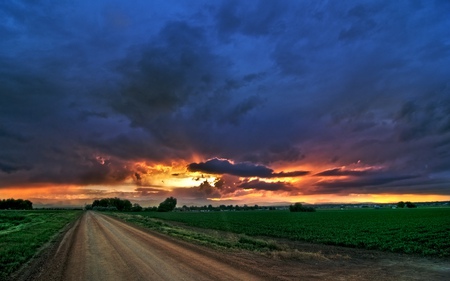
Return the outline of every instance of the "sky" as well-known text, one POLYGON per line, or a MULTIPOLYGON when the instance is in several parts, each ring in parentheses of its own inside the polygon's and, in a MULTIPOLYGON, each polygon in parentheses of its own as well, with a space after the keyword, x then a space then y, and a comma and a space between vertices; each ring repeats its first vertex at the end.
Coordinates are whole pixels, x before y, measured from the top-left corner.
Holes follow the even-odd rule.
POLYGON ((0 1, 0 194, 0 198, 27 198, 37 205, 83 205, 99 198, 112 197, 126 198, 145 206, 153 206, 170 196, 176 197, 179 205, 273 204, 291 202, 321 203, 328 202, 381 202, 450 200, 450 1, 316 1, 109 1, 0 1))

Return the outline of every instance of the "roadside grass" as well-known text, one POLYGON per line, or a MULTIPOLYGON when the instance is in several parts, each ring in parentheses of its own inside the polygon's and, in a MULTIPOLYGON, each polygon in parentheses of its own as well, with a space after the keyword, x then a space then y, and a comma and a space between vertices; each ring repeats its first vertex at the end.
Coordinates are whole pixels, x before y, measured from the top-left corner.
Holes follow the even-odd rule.
POLYGON ((38 252, 38 250, 61 230, 66 225, 81 215, 82 211, 62 210, 29 210, 25 211, 0 211, 0 280, 8 280, 9 276, 38 252))
POLYGON ((136 214, 128 213, 108 212, 106 214, 145 228, 147 228, 190 242, 217 249, 238 250, 246 250, 258 252, 272 258, 281 259, 314 260, 329 260, 326 256, 319 252, 305 252, 294 249, 290 249, 288 246, 269 239, 262 239, 246 235, 207 229, 199 229, 178 225, 172 222, 164 222, 158 219, 148 217, 136 214))

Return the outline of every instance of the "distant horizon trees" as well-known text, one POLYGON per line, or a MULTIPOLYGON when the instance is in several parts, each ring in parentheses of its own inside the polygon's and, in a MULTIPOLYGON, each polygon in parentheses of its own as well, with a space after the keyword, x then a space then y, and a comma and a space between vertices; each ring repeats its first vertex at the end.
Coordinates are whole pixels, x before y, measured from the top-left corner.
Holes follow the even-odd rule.
POLYGON ((86 209, 89 210, 93 210, 112 211, 131 211, 133 206, 132 205, 130 201, 126 199, 122 199, 115 197, 113 198, 106 198, 94 200, 92 204, 90 205, 86 205, 86 209))
POLYGON ((129 212, 127 211, 135 212, 148 211, 169 212, 174 210, 177 203, 177 199, 173 197, 170 197, 161 202, 158 207, 152 207, 144 208, 137 203, 132 204, 129 200, 125 199, 121 199, 116 197, 112 198, 106 198, 98 199, 94 200, 92 204, 85 205, 85 210, 110 211, 114 211, 129 212))
POLYGON ((405 208, 403 207, 412 208, 417 208, 417 206, 413 203, 412 203, 409 201, 405 202, 401 201, 397 203, 397 207, 400 208, 405 208))
POLYGON ((300 203, 296 203, 294 204, 289 206, 290 213, 291 212, 315 212, 316 210, 312 207, 306 207, 304 206, 300 203))
POLYGON ((5 210, 9 209, 14 210, 29 210, 33 209, 32 205, 33 203, 32 202, 28 200, 18 199, 8 198, 10 199, 4 199, 0 200, 0 210, 5 210))
POLYGON ((246 204, 242 206, 236 205, 226 205, 212 206, 210 203, 209 205, 199 206, 191 206, 183 205, 182 207, 178 207, 177 210, 182 211, 240 211, 259 210, 266 209, 270 210, 274 210, 277 208, 272 206, 268 207, 261 207, 255 204, 254 206, 250 206, 246 204))

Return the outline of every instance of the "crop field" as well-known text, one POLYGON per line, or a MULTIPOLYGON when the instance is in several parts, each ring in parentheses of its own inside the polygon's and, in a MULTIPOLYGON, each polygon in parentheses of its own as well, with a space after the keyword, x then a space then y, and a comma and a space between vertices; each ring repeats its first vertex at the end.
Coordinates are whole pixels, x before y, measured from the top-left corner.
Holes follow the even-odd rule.
POLYGON ((17 269, 34 255, 40 247, 50 240, 60 230, 68 223, 72 221, 81 215, 81 211, 75 211, 61 210, 57 211, 43 210, 31 210, 27 211, 0 211, 0 280, 7 280, 8 276, 17 269))
POLYGON ((264 236, 290 239, 322 244, 388 251, 427 256, 450 257, 450 208, 419 208, 417 209, 379 209, 335 210, 322 210, 312 213, 293 213, 286 211, 251 211, 229 212, 174 212, 168 213, 146 212, 139 213, 141 216, 172 221, 182 222, 189 226, 226 231, 252 236, 264 236))

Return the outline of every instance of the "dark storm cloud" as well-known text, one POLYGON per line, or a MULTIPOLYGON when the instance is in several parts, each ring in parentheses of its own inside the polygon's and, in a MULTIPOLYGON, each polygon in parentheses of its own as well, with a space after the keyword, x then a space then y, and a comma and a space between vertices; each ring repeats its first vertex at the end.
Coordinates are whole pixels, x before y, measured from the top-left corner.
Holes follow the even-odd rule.
POLYGON ((216 15, 217 21, 218 31, 221 36, 227 37, 234 33, 242 33, 251 36, 259 36, 281 32, 285 25, 282 17, 286 10, 288 1, 256 1, 243 3, 239 3, 239 1, 224 1, 218 10, 216 15))
POLYGON ((128 115, 137 126, 144 126, 160 114, 173 111, 203 91, 207 90, 213 74, 209 71, 215 63, 219 63, 206 47, 204 30, 200 27, 192 26, 185 22, 169 22, 160 32, 157 38, 138 52, 138 57, 127 58, 119 67, 119 71, 126 75, 125 87, 121 94, 120 103, 116 102, 112 105, 121 112, 128 115))
POLYGON ((252 189, 270 191, 292 191, 296 189, 290 184, 285 182, 277 181, 279 182, 269 182, 261 181, 258 179, 254 180, 248 181, 244 181, 244 182, 239 184, 238 187, 244 189, 252 189))
POLYGON ((416 101, 411 101, 405 102, 399 111, 397 119, 398 129, 398 136, 400 141, 404 142, 421 139, 427 137, 445 135, 450 132, 450 88, 446 88, 442 90, 442 96, 439 100, 423 101, 420 102, 416 101))
POLYGON ((399 181, 417 178, 420 176, 412 175, 405 175, 403 176, 394 176, 374 177, 370 177, 362 179, 354 180, 347 180, 325 181, 317 183, 317 186, 328 188, 345 188, 360 187, 375 186, 382 185, 399 181))
MULTIPOLYGON (((124 1, 96 1, 58 2, 2 1, 0 8, 0 89, 0 186, 37 183, 112 184, 132 179, 139 183, 133 161, 168 162, 179 160, 192 161, 194 155, 210 161, 189 164, 191 170, 244 177, 275 178, 305 176, 305 171, 275 173, 269 166, 342 167, 362 161, 366 167, 382 167, 390 175, 346 170, 313 171, 319 176, 353 176, 357 182, 348 182, 355 193, 361 188, 387 193, 400 183, 408 182, 410 190, 424 190, 426 185, 442 187, 449 179, 450 97, 448 80, 450 76, 449 19, 450 5, 449 1, 366 1, 225 1, 212 3, 208 1, 134 1, 132 5, 124 1), (403 175, 418 175, 422 177, 399 180, 403 175), (233 159, 235 163, 213 158, 218 156, 233 159)), ((338 193, 348 184, 328 181, 314 188, 331 188, 338 193)), ((191 191, 204 198, 211 189, 205 184, 191 191)), ((228 193, 236 190, 231 185, 225 185, 228 193)))
POLYGON ((288 143, 281 142, 279 143, 274 143, 265 149, 245 154, 242 158, 244 161, 253 162, 260 162, 264 164, 268 164, 280 161, 289 162, 299 162, 305 158, 306 156, 301 149, 293 145, 288 143))
POLYGON ((0 170, 8 174, 16 172, 22 170, 30 170, 30 167, 24 166, 19 166, 12 164, 4 163, 0 162, 0 170))
POLYGON ((265 177, 270 176, 274 171, 262 165, 257 165, 246 163, 238 163, 234 164, 227 160, 223 159, 214 158, 205 162, 196 163, 192 163, 187 166, 188 170, 194 172, 201 172, 213 174, 229 174, 242 177, 255 177, 253 176, 265 177))
POLYGON ((404 175, 396 176, 382 175, 377 177, 370 177, 354 180, 345 180, 323 181, 317 183, 312 187, 300 190, 304 194, 335 194, 339 195, 360 194, 375 194, 379 193, 400 194, 437 194, 448 195, 450 192, 447 185, 448 179, 442 179, 425 177, 417 175, 404 175))
MULTIPOLYGON (((208 39, 206 30, 202 26, 186 21, 169 21, 164 25, 156 36, 141 46, 136 46, 128 56, 118 64, 117 71, 123 78, 119 92, 110 99, 113 109, 127 117, 131 122, 131 126, 145 129, 159 147, 166 147, 181 157, 186 149, 205 150, 207 142, 211 143, 211 139, 207 139, 203 131, 216 124, 223 125, 231 124, 237 126, 252 110, 260 105, 262 101, 257 94, 241 97, 232 93, 241 91, 243 87, 247 87, 265 75, 258 73, 246 73, 240 76, 228 74, 230 60, 215 53, 211 44, 208 39)), ((222 144, 228 148, 231 144, 222 144)), ((214 133, 209 138, 214 138, 214 133)))
MULTIPOLYGON (((65 154, 67 159, 59 161, 64 165, 59 167, 55 167, 50 165, 42 166, 41 165, 33 167, 32 172, 26 179, 20 179, 23 181, 25 180, 29 183, 37 184, 41 183, 46 184, 50 183, 61 184, 74 184, 81 185, 104 184, 109 184, 113 185, 123 183, 124 180, 132 177, 134 171, 132 167, 127 167, 126 163, 117 159, 112 159, 102 160, 98 158, 86 158, 81 155, 78 158, 66 152, 65 154)), ((18 179, 11 178, 11 180, 16 180, 18 179)))
POLYGON ((371 171, 369 170, 344 170, 340 168, 334 168, 336 169, 332 169, 317 173, 315 176, 363 176, 371 173, 371 171))
POLYGON ((31 139, 25 135, 21 134, 23 133, 13 131, 5 128, 0 127, 0 138, 10 139, 17 142, 29 142, 31 139))
POLYGON ((349 9, 345 17, 348 19, 349 26, 341 30, 338 38, 341 40, 352 40, 360 38, 364 38, 366 36, 370 36, 370 32, 377 27, 377 23, 373 20, 374 14, 381 10, 382 5, 381 4, 377 7, 372 5, 370 7, 369 5, 357 4, 357 5, 349 9))
POLYGON ((241 177, 256 177, 265 178, 288 177, 295 177, 304 176, 310 173, 308 171, 304 171, 282 172, 276 173, 271 169, 265 166, 261 165, 257 165, 249 163, 232 163, 225 159, 221 159, 215 158, 209 160, 205 162, 196 163, 192 163, 187 166, 188 170, 194 172, 202 172, 212 174, 227 174, 236 176, 241 177))

